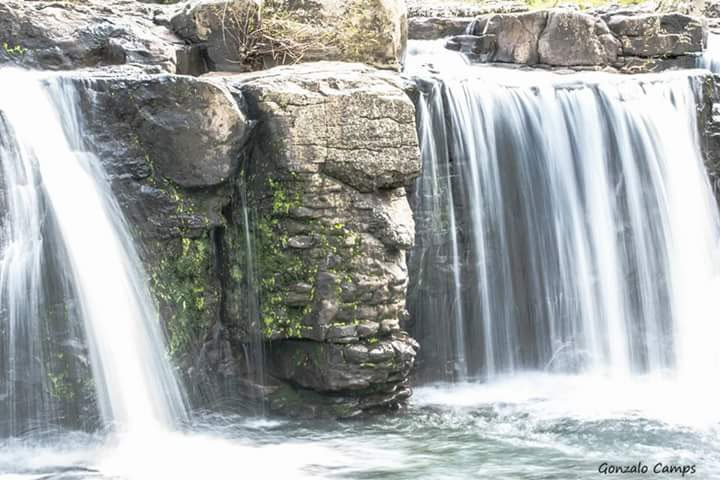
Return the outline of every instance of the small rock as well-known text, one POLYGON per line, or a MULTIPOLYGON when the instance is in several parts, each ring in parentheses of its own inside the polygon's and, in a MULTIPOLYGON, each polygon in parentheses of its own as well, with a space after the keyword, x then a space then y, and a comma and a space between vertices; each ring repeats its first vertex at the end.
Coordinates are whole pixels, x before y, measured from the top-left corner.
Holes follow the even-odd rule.
POLYGON ((386 334, 401 330, 400 329, 399 321, 396 319, 385 319, 387 320, 382 320, 380 328, 381 332, 386 334))
POLYGON ((366 321, 368 322, 364 322, 357 326, 357 334, 360 338, 364 338, 369 337, 375 335, 379 331, 380 325, 376 322, 366 321))
POLYGON ((386 344, 381 344, 371 349, 368 353, 368 357, 370 362, 377 363, 392 359, 395 357, 394 349, 390 345, 386 344))
POLYGON ((345 358, 349 361, 355 363, 363 363, 369 361, 368 349, 364 345, 352 345, 345 348, 344 351, 345 358))
POLYGON ((344 325, 342 326, 331 326, 328 331, 326 338, 331 341, 337 341, 338 339, 350 337, 352 338, 356 338, 356 325, 344 325))
POLYGON ((314 245, 314 241, 313 237, 305 235, 294 236, 289 238, 288 242, 288 246, 298 249, 306 249, 310 248, 314 245))

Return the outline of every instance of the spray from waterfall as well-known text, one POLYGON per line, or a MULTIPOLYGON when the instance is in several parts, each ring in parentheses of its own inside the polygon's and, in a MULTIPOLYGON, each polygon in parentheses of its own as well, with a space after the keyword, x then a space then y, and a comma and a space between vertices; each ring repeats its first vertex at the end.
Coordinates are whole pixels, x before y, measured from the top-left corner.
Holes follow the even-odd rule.
MULTIPOLYGON (((62 280, 64 294, 74 297, 73 314, 79 318, 86 336, 99 409, 106 424, 120 431, 130 432, 173 429, 187 417, 182 391, 167 359, 158 315, 150 296, 145 275, 123 216, 115 200, 98 158, 84 149, 75 91, 71 81, 57 77, 41 78, 36 74, 5 69, 0 77, 0 156, 8 215, 1 248, 0 279, 3 305, 1 316, 4 339, 2 357, 4 375, 11 380, 5 395, 16 396, 22 368, 35 369, 32 378, 48 375, 39 352, 26 349, 42 349, 43 339, 39 313, 45 309, 41 285, 53 265, 61 265, 52 272, 62 280)), ((8 398, 11 404, 33 399, 26 394, 22 399, 8 398)))

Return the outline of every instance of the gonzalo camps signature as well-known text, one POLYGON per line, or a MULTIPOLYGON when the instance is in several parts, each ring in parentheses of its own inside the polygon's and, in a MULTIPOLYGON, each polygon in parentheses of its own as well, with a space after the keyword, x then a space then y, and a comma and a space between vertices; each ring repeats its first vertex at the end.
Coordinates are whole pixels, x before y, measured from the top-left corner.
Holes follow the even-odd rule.
POLYGON ((641 461, 635 464, 613 464, 605 462, 601 463, 598 468, 598 472, 602 474, 680 474, 683 478, 687 475, 694 475, 697 470, 695 464, 689 465, 675 465, 658 462, 652 465, 645 464, 641 461))

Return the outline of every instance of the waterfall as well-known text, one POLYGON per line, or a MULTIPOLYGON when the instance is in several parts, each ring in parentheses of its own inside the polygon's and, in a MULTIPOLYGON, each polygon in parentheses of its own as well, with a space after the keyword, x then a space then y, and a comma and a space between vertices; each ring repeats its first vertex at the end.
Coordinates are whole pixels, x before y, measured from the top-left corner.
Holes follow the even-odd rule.
POLYGON ((0 363, 4 388, 2 401, 12 406, 10 433, 17 434, 30 427, 21 417, 42 411, 49 404, 46 379, 50 352, 44 345, 44 334, 48 329, 42 315, 46 305, 47 278, 56 278, 64 297, 75 299, 70 308, 81 323, 72 327, 85 333, 98 407, 107 425, 124 432, 170 429, 186 418, 183 395, 166 356, 158 315, 150 296, 145 275, 123 216, 115 200, 98 158, 83 148, 83 134, 77 109, 78 100, 72 82, 58 77, 41 78, 35 74, 4 69, 0 81, 0 151, 6 207, 0 261, 0 283, 2 303, 0 324, 3 340, 0 363), (31 412, 22 412, 17 408, 28 403, 37 404, 31 412), (41 387, 26 388, 27 381, 36 381, 41 387))
POLYGON ((698 58, 697 67, 707 69, 714 73, 720 73, 720 34, 714 33, 709 33, 707 37, 707 42, 702 55, 698 58))
POLYGON ((691 73, 623 77, 606 74, 558 75, 467 66, 461 75, 452 70, 421 82, 419 120, 424 170, 415 190, 415 210, 419 225, 417 247, 410 261, 416 277, 408 304, 415 321, 414 333, 430 352, 428 362, 446 365, 431 378, 489 378, 530 370, 600 374, 618 378, 644 373, 670 373, 684 379, 705 379, 720 366, 716 345, 720 332, 716 316, 720 308, 720 222, 699 147, 696 112, 700 79, 691 73))

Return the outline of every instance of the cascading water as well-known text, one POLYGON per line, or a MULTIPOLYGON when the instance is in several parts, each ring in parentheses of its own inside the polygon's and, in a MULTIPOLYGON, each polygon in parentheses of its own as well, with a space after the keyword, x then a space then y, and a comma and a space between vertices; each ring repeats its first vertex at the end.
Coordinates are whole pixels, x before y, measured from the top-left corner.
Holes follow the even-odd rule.
POLYGON ((715 73, 720 73, 720 34, 714 33, 708 33, 707 40, 704 52, 699 58, 697 64, 698 67, 707 69, 715 73))
POLYGON ((715 314, 720 308, 715 292, 720 288, 719 224, 716 209, 698 145, 696 115, 697 78, 690 74, 623 79, 599 74, 568 78, 538 73, 515 72, 467 68, 464 76, 440 75, 426 89, 420 114, 424 172, 417 189, 416 211, 422 225, 413 267, 418 272, 410 307, 416 319, 417 336, 439 346, 431 363, 444 365, 434 378, 490 377, 530 370, 599 373, 619 378, 641 373, 672 372, 684 379, 706 378, 720 367, 716 341, 720 336, 715 314), (440 311, 450 328, 451 332, 436 332, 440 311))
MULTIPOLYGON (((470 67, 460 55, 445 52, 433 75, 423 69, 418 113, 424 172, 413 193, 419 240, 412 258, 413 291, 410 301, 426 364, 437 363, 433 377, 469 380, 484 376, 494 381, 418 387, 406 414, 360 419, 349 423, 261 420, 217 414, 193 416, 193 423, 179 432, 168 432, 184 417, 181 396, 162 353, 162 340, 128 233, 96 158, 83 150, 71 81, 3 71, 0 82, 0 129, 2 244, 0 330, 0 426, 10 417, 9 431, 21 438, 0 438, 0 479, 74 478, 140 480, 254 477, 279 478, 548 478, 569 480, 598 477, 600 464, 638 464, 688 469, 699 478, 712 478, 720 469, 716 339, 718 222, 695 138, 695 74, 634 77, 586 75, 562 76, 470 67), (92 365, 100 405, 107 419, 128 435, 88 434, 63 430, 46 438, 36 433, 66 416, 82 416, 55 399, 58 387, 80 393, 94 386, 84 381, 87 364, 92 365), (82 338, 90 343, 90 362, 83 361, 82 338)), ((255 307, 252 263, 252 212, 233 207, 245 234, 250 317, 255 307)), ((411 66, 432 57, 439 41, 412 49, 411 66)))
POLYGON ((86 334, 99 408, 106 423, 121 431, 146 431, 153 428, 170 429, 186 418, 183 396, 166 357, 157 313, 151 300, 143 271, 127 227, 97 158, 84 150, 76 107, 77 103, 71 82, 58 77, 42 79, 28 73, 4 70, 0 79, 0 153, 8 208, 7 229, 3 238, 0 283, 2 288, 4 341, 2 358, 7 400, 14 410, 10 413, 11 433, 22 433, 17 406, 27 402, 47 405, 47 400, 34 398, 33 391, 42 397, 48 396, 43 388, 26 391, 15 398, 24 378, 35 379, 48 376, 42 353, 43 331, 40 314, 46 309, 43 284, 48 275, 59 276, 67 292, 72 292, 76 300, 75 311, 86 334))

